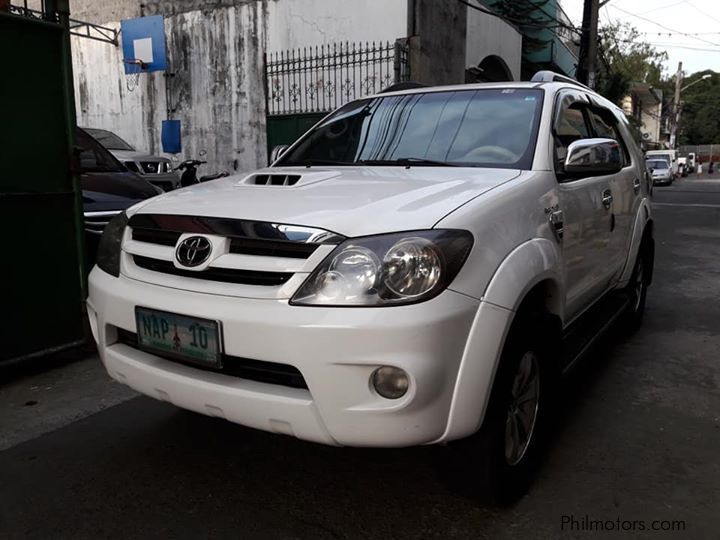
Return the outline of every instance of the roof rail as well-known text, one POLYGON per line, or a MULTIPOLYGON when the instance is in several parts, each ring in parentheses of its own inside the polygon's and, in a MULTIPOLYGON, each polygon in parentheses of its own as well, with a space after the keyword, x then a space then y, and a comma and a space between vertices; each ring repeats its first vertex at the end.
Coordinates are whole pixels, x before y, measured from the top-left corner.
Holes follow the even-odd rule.
POLYGON ((381 94, 389 92, 399 91, 418 88, 427 87, 428 85, 421 83, 413 81, 405 81, 392 84, 377 93, 381 94))
POLYGON ((554 72, 549 70, 542 70, 535 73, 533 77, 531 78, 531 82, 562 82, 572 84, 581 87, 585 89, 590 90, 590 88, 574 79, 554 72))

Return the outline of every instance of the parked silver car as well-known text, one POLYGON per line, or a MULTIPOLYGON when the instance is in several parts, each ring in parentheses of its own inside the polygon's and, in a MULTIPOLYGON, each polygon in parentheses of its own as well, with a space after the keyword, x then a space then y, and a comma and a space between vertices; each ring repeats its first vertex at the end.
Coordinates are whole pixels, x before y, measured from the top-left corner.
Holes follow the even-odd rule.
POLYGON ((172 162, 167 158, 138 151, 128 143, 113 132, 107 130, 94 128, 82 128, 108 150, 130 170, 141 175, 150 182, 166 191, 170 191, 180 187, 180 175, 173 170, 172 162))
POLYGON ((674 179, 674 176, 669 162, 663 159, 646 159, 646 167, 651 173, 653 185, 671 185, 674 179))

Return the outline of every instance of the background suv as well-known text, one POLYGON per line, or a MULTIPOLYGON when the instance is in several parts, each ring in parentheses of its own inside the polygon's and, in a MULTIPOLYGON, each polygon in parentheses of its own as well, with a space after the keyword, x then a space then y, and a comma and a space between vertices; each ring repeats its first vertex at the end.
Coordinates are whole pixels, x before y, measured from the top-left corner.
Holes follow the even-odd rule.
POLYGON ((112 153, 129 170, 143 176, 148 181, 166 191, 170 191, 180 187, 180 175, 173 170, 172 162, 167 158, 138 151, 114 133, 108 130, 93 128, 83 128, 86 132, 112 153))
POLYGON ((590 90, 554 73, 540 72, 531 82, 459 85, 388 92, 354 101, 328 116, 288 149, 271 167, 166 194, 135 206, 111 222, 103 236, 97 266, 89 277, 88 313, 103 363, 113 378, 159 400, 256 428, 331 445, 389 447, 458 442, 449 447, 458 454, 448 458, 475 489, 503 502, 518 496, 528 485, 552 411, 555 383, 616 320, 629 330, 640 324, 654 260, 653 226, 644 158, 632 137, 623 111, 590 90))

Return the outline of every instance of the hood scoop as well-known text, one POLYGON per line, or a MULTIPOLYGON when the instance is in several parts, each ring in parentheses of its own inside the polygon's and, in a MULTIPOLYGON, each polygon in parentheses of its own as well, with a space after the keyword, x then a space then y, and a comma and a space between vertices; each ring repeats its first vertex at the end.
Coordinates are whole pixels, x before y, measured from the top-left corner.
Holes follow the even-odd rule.
POLYGON ((291 174, 256 174, 248 177, 245 182, 245 184, 271 186, 293 186, 299 182, 302 177, 301 175, 291 174))
POLYGON ((266 170, 251 174, 242 179, 239 184, 254 186, 282 187, 303 186, 320 181, 328 180, 340 176, 340 172, 336 171, 320 170, 304 170, 299 175, 297 170, 289 170, 274 172, 270 172, 266 170))

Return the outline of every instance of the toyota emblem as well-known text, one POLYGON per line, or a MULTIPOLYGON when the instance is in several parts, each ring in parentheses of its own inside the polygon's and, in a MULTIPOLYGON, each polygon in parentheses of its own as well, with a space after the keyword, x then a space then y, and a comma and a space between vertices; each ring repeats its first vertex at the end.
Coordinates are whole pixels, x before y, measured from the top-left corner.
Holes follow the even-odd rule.
POLYGON ((202 236, 192 236, 184 239, 178 246, 176 250, 176 260, 182 265, 188 267, 196 267, 207 261, 210 256, 212 249, 212 244, 208 239, 202 236))

